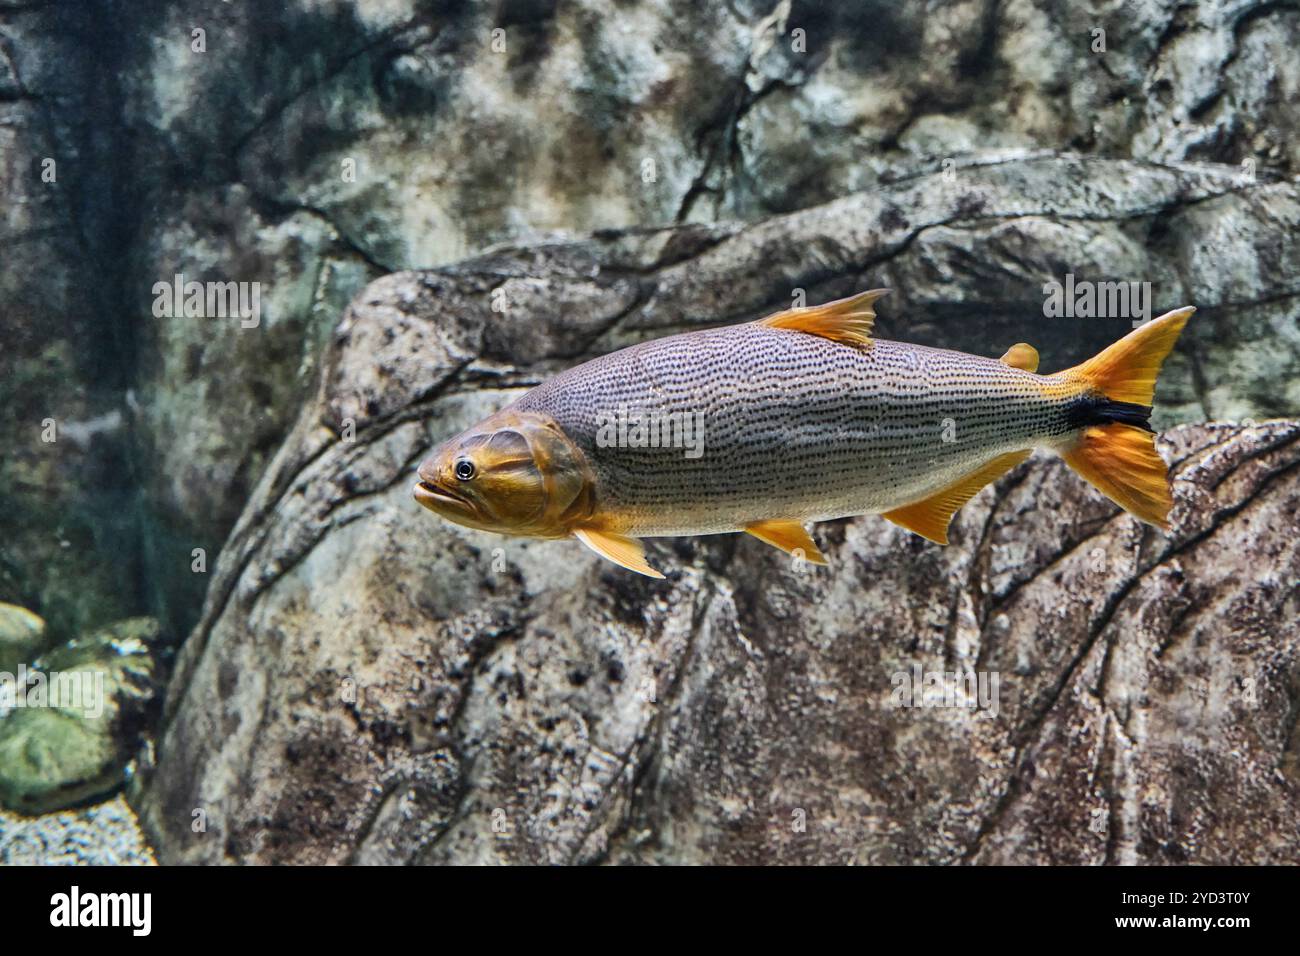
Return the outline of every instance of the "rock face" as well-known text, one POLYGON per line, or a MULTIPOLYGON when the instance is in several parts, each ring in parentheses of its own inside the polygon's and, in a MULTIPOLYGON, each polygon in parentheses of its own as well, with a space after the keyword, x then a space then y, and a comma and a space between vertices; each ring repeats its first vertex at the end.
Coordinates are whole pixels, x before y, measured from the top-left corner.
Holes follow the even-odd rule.
MULTIPOLYGON (((322 343, 351 296, 383 272, 448 265, 503 242, 533 242, 549 233, 757 219, 788 213, 949 167, 964 181, 963 167, 1038 150, 1140 159, 1147 164, 1209 163, 1219 186, 1205 194, 1164 194, 1148 220, 1095 222, 1104 239, 1088 245, 1026 208, 1005 239, 1010 274, 953 251, 947 273, 922 257, 897 284, 946 319, 973 301, 985 309, 1039 307, 1043 277, 1015 261, 1034 247, 1050 275, 1151 282, 1160 302, 1191 294, 1207 304, 1241 304, 1217 322, 1209 362, 1234 369, 1263 334, 1283 339, 1282 351, 1256 350, 1271 381, 1298 380, 1294 269, 1255 269, 1256 246, 1267 245, 1293 262, 1294 198, 1275 203, 1267 186, 1300 170, 1300 61, 1300 12, 1269 3, 1141 4, 1116 19, 1110 8, 1039 0, 970 0, 941 6, 856 0, 556 4, 554 0, 335 2, 292 0, 269 9, 184 0, 135 6, 123 41, 132 169, 147 170, 137 204, 178 214, 141 218, 133 239, 123 304, 140 351, 138 382, 157 578, 189 585, 170 601, 192 605, 204 583, 176 573, 195 546, 217 549, 309 391, 322 343), (147 313, 151 285, 181 270, 194 278, 263 282, 263 327, 252 334, 216 320, 159 321, 147 313), (1206 246, 1193 246, 1173 231, 1195 214, 1206 246), (1223 248, 1251 259, 1251 267, 1227 279, 1223 248), (1242 193, 1198 208, 1182 204, 1224 190, 1242 193), (203 29, 206 52, 195 52, 194 29, 203 29)), ((1207 367, 1213 418, 1300 413, 1300 395, 1250 387, 1207 367)), ((1105 197, 1126 195, 1127 183, 1078 167, 1081 216, 1111 217, 1105 197)), ((976 207, 950 225, 932 222, 931 244, 964 247, 976 207)), ((806 249, 806 265, 841 258, 829 238, 806 249)), ((859 230, 908 234, 890 222, 867 219, 859 230)), ((902 219, 920 225, 910 205, 898 204, 902 219)))
MULTIPOLYGON (((801 566, 757 541, 730 536, 657 542, 651 558, 669 577, 657 583, 603 563, 573 542, 524 542, 461 529, 432 518, 409 499, 414 467, 429 446, 499 406, 551 370, 618 343, 735 310, 752 315, 782 304, 772 285, 803 270, 800 227, 826 237, 816 252, 833 289, 881 284, 891 271, 963 260, 956 236, 973 243, 1055 213, 1061 229, 1108 230, 1127 220, 1126 201, 1155 216, 1162 188, 1188 199, 1215 182, 1134 164, 1107 164, 1125 185, 1106 215, 1075 220, 1033 198, 1025 166, 998 167, 970 199, 920 185, 892 234, 891 197, 861 197, 751 229, 691 229, 516 251, 439 272, 396 275, 376 283, 350 308, 328 350, 320 390, 271 466, 223 552, 201 623, 186 643, 170 690, 158 764, 136 798, 163 862, 1284 862, 1300 854, 1300 772, 1295 707, 1300 660, 1300 548, 1295 540, 1300 422, 1177 427, 1162 439, 1178 498, 1169 535, 1141 526, 1086 487, 1057 459, 1035 456, 961 511, 946 550, 872 517, 825 524, 815 531, 832 567, 801 566), (978 205, 984 215, 955 228, 943 203, 978 205)), ((1068 203, 1076 167, 1049 162, 1061 175, 1054 203, 1068 203)), ((902 338, 907 293, 879 321, 902 338)), ((993 313, 983 327, 998 351, 1010 340, 993 313)), ((982 334, 935 320, 936 334, 982 334)))
MULTIPOLYGON (((1051 833, 1062 858, 1271 858, 1268 840, 1214 835, 1228 820, 1283 820, 1292 759, 1235 773, 1233 746, 1264 762, 1295 751, 1271 708, 1295 679, 1282 628, 1260 647, 1232 651, 1261 670, 1249 686, 1262 704, 1233 726, 1273 733, 1243 744, 1229 733, 1200 740, 1194 761, 1159 723, 1143 731, 1112 696, 1125 685, 1114 653, 1143 653, 1120 628, 1138 597, 1164 579, 1160 547, 1192 538, 1143 537, 1142 563, 1077 586, 1101 630, 1057 617, 1020 655, 1030 718, 1010 704, 968 733, 856 722, 880 673, 931 648, 934 620, 998 654, 991 594, 1066 568, 1068 555, 989 578, 1000 523, 945 592, 925 591, 958 549, 938 557, 867 520, 833 543, 855 577, 822 572, 756 592, 780 562, 750 541, 672 544, 682 574, 666 592, 623 581, 562 547, 463 538, 415 513, 405 494, 420 451, 516 390, 600 351, 701 323, 743 318, 872 286, 896 290, 882 311, 882 335, 996 355, 1027 338, 1062 368, 1129 327, 1134 311, 1201 308, 1167 368, 1157 423, 1300 417, 1300 10, 1268 0, 1113 4, 964 0, 0 0, 0 601, 33 608, 60 640, 101 623, 147 612, 188 633, 159 774, 139 795, 172 859, 824 858, 860 845, 863 859, 1051 854, 1005 834, 1051 833), (258 320, 158 314, 156 286, 184 278, 260 288, 258 320), (1147 283, 1117 318, 1044 316, 1044 282, 1147 283), (1094 754, 1092 818, 1076 846, 1034 808, 1052 786, 1078 786, 1062 755, 1094 754), (1046 747, 1097 653, 1108 653, 1091 749, 1046 747), (1185 757, 1169 777, 1142 747, 1185 757), (195 810, 212 809, 206 834, 194 832, 195 810)), ((1219 547, 1284 588, 1289 550, 1241 525, 1289 488, 1287 425, 1174 433, 1193 484, 1227 515, 1212 534, 1169 560, 1219 547), (1195 470, 1206 455, 1242 463, 1221 484, 1195 470), (1261 500, 1248 504, 1246 481, 1260 477, 1261 500)), ((1045 531, 1015 524, 1033 554, 1053 554, 1105 517, 1057 464, 1025 466, 1071 503, 1045 531)), ((1220 673, 1199 680, 1171 646, 1175 708, 1193 726, 1233 714, 1220 673)), ((1201 581, 1222 642, 1250 633, 1272 598, 1201 581)))
MULTIPOLYGON (((34 608, 61 634, 146 610, 188 630, 209 579, 189 571, 196 547, 215 555, 316 380, 321 349, 346 302, 386 271, 447 265, 502 242, 533 243, 549 233, 703 224, 786 215, 861 191, 896 198, 849 232, 776 251, 779 262, 798 255, 807 282, 830 276, 859 250, 837 246, 878 232, 903 245, 927 239, 893 281, 908 293, 908 321, 980 329, 1004 311, 1039 310, 1045 278, 1147 280, 1162 304, 1189 298, 1217 308, 1196 352, 1167 420, 1298 414, 1293 179, 1297 171, 1300 11, 1271 1, 1128 4, 1120 18, 1109 5, 1038 0, 964 0, 939 6, 878 0, 693 2, 384 0, 293 0, 262 7, 191 0, 0 2, 0 310, 1 487, 0 598, 34 608), (933 192, 963 189, 974 166, 1042 153, 1137 159, 1151 173, 1195 163, 1189 192, 1166 190, 1142 217, 1123 177, 1082 162, 1073 166, 1071 221, 1005 205, 995 256, 970 242, 981 211, 950 208, 948 222, 914 209, 920 182, 933 192), (156 316, 154 286, 180 274, 193 281, 261 283, 261 318, 255 330, 215 317, 156 316), (72 428, 57 446, 40 440, 47 417, 72 428), (118 543, 121 561, 87 561, 84 557, 118 543), (954 179, 915 178, 947 169, 954 179), (1091 223, 1096 242, 1076 242, 1091 223)), ((726 297, 730 276, 706 306, 720 316, 750 307, 726 297)))
POLYGON ((0 600, 34 609, 61 638, 133 612, 141 562, 136 486, 124 394, 130 384, 132 362, 123 319, 112 307, 119 285, 122 232, 110 209, 114 175, 122 170, 118 127, 103 121, 115 113, 118 96, 115 78, 94 76, 97 63, 108 64, 112 43, 88 53, 82 38, 104 35, 99 4, 0 2, 0 503, 0 600), (111 542, 113 561, 94 557, 111 542))

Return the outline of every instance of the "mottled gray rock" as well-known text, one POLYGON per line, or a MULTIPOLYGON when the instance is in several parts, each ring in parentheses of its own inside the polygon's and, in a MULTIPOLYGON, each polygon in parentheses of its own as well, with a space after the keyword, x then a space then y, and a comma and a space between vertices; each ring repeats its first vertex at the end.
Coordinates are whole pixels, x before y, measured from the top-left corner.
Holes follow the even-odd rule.
MULTIPOLYGON (((650 335, 786 305, 796 287, 818 298, 877 282, 897 287, 881 327, 887 335, 993 353, 1025 337, 1061 366, 1114 339, 1124 320, 1039 320, 1046 279, 1151 281, 1156 310, 1189 301, 1202 307, 1163 383, 1160 422, 1300 415, 1295 247, 1300 11, 1268 0, 1110 4, 1015 0, 909 5, 877 0, 618 3, 297 0, 271 5, 73 0, 0 3, 0 489, 0 599, 36 609, 60 636, 145 610, 189 629, 213 577, 205 571, 242 511, 241 550, 250 531, 327 433, 301 423, 278 467, 270 464, 322 371, 324 348, 343 305, 381 273, 461 262, 503 242, 515 247, 456 268, 430 286, 401 277, 377 295, 447 296, 438 333, 351 327, 384 358, 369 369, 331 366, 330 421, 389 422, 413 401, 430 403, 455 372, 467 409, 587 355, 650 335), (255 330, 229 320, 155 317, 153 286, 179 273, 196 280, 262 283, 262 314, 255 330), (576 246, 546 246, 545 236, 611 230, 576 246), (42 441, 45 420, 55 420, 59 441, 42 441), (494 290, 508 311, 489 311, 494 290)), ((434 438, 394 424, 394 456, 434 438)), ((402 830, 401 802, 390 802, 371 835, 402 830)), ((225 602, 233 580, 227 565, 213 599, 225 602)))
MULTIPOLYGON (((1220 163, 1220 173, 1267 181, 1294 176, 1300 156, 1297 98, 1300 13, 1283 4, 1230 2, 1125 4, 1122 16, 1106 4, 980 0, 936 5, 866 2, 615 3, 558 4, 544 0, 491 3, 287 3, 270 10, 187 1, 154 8, 130 47, 131 126, 143 166, 170 156, 202 174, 147 176, 148 206, 182 213, 144 223, 129 281, 137 295, 175 269, 268 284, 267 333, 253 336, 205 323, 142 324, 151 362, 141 372, 150 410, 143 431, 160 464, 150 496, 166 515, 169 571, 198 543, 213 549, 228 530, 307 389, 319 342, 346 300, 378 272, 450 264, 500 242, 531 243, 548 233, 764 218, 817 205, 938 169, 1038 150, 1138 159, 1149 164, 1220 163), (191 30, 206 28, 209 54, 193 53, 191 30)), ((1296 382, 1294 282, 1277 272, 1264 280, 1269 306, 1243 296, 1241 312, 1215 321, 1223 352, 1203 371, 1216 416, 1300 414, 1295 390, 1238 390, 1238 328, 1252 342, 1269 327, 1287 346, 1264 364, 1296 382)), ((1084 247, 1046 221, 1015 230, 1058 272, 1152 282, 1163 296, 1176 284, 1219 283, 1161 254, 1181 244, 1156 217, 1150 235, 1116 222, 1104 240, 1084 247)), ((977 257, 953 274, 907 274, 909 294, 943 307, 996 303, 1007 289, 985 289, 977 257)), ((1079 182, 1082 215, 1106 215, 1103 192, 1125 184, 1079 182)), ((1225 227, 1201 253, 1217 273, 1218 240, 1252 246, 1252 238, 1225 227)), ((1249 219, 1270 233, 1288 230, 1294 209, 1273 229, 1264 191, 1249 219)), ((842 260, 827 240, 803 250, 804 272, 815 274, 821 253, 842 260)), ((897 229, 889 222, 866 219, 848 240, 897 229)), ((1013 290, 1017 309, 1040 299, 1027 282, 1013 290)), ((904 204, 873 211, 924 219, 904 204)), ((969 246, 961 232, 945 233, 953 245, 969 246)))
POLYGON ((385 359, 354 384, 359 393, 337 412, 362 422, 394 402, 407 402, 438 380, 437 366, 480 360, 470 370, 510 381, 534 380, 582 357, 683 328, 759 316, 801 300, 816 301, 875 286, 891 287, 876 328, 881 336, 996 355, 1017 340, 1028 339, 1042 351, 1045 368, 1063 368, 1090 356, 1132 328, 1130 317, 1045 317, 1044 283, 1075 277, 1093 282, 1135 276, 1150 284, 1150 313, 1192 303, 1200 310, 1163 375, 1158 423, 1288 415, 1300 405, 1300 332, 1296 296, 1286 277, 1300 274, 1300 251, 1290 237, 1300 221, 1300 197, 1293 182, 1243 184, 1236 169, 1218 166, 1171 167, 1064 156, 1019 155, 924 176, 748 226, 731 224, 600 234, 587 241, 510 248, 430 274, 428 283, 386 279, 358 301, 421 297, 450 320, 438 343, 424 332, 415 350, 402 354, 383 330, 362 329, 385 359), (371 376, 396 374, 414 391, 377 395, 371 376))
POLYGON ((124 396, 132 366, 123 323, 111 306, 120 278, 111 271, 122 255, 119 227, 109 220, 110 181, 120 166, 116 126, 107 120, 118 110, 114 79, 95 76, 97 65, 110 58, 104 49, 88 55, 81 38, 99 34, 91 4, 0 4, 0 502, 0 600, 30 608, 47 619, 52 633, 65 637, 133 612, 140 552, 124 396), (92 557, 111 546, 115 561, 92 557))
MULTIPOLYGON (((509 540, 433 520, 410 500, 414 466, 430 445, 495 408, 550 371, 622 341, 721 316, 758 314, 786 300, 815 233, 825 292, 872 284, 888 270, 969 262, 957 241, 990 244, 998 260, 1032 274, 1034 246, 1016 235, 1043 222, 1101 234, 1170 206, 1245 202, 1210 173, 1055 161, 983 169, 953 196, 929 183, 914 183, 905 221, 880 230, 893 197, 864 196, 749 229, 618 235, 578 245, 523 249, 438 272, 394 275, 373 285, 350 308, 328 350, 320 390, 280 451, 223 551, 201 622, 185 644, 171 687, 157 765, 136 794, 143 823, 167 862, 1288 862, 1300 856, 1294 677, 1300 662, 1297 607, 1300 422, 1176 427, 1160 443, 1176 478, 1172 533, 1163 535, 1121 514, 1053 458, 1036 456, 962 510, 946 550, 872 517, 823 524, 815 532, 832 566, 815 570, 745 537, 682 538, 652 544, 664 583, 626 574, 572 543, 509 540), (897 684, 914 670, 997 676, 989 707, 895 707, 897 684), (1059 215, 1080 193, 1068 183, 1085 182, 1095 215, 1059 215), (1031 197, 1044 168, 1061 173, 1051 199, 1031 197), (506 287, 507 312, 493 312, 493 290, 506 287), (983 211, 959 229, 961 203, 983 211), (1114 190, 1090 192, 1110 171, 1114 190)), ((913 328, 915 301, 905 294, 880 312, 884 333, 980 340, 995 354, 1042 318, 1012 327, 1010 311, 985 311, 985 335, 937 308, 913 328)), ((1112 326, 1082 331, 1075 345, 1111 336, 1112 326)), ((981 263, 986 291, 1010 280, 981 263)), ((1044 350, 1047 367, 1076 359, 1044 350)))
MULTIPOLYGON (((189 626, 209 580, 190 571, 196 547, 213 557, 312 387, 322 346, 346 301, 383 272, 455 263, 499 243, 532 244, 551 234, 763 219, 906 182, 920 174, 1044 150, 1169 165, 1194 162, 1264 184, 1241 230, 1225 227, 1198 253, 1215 272, 1219 242, 1242 248, 1285 239, 1292 212, 1275 228, 1258 214, 1272 203, 1268 185, 1296 175, 1299 13, 1285 3, 1245 2, 1097 4, 1036 0, 965 0, 936 7, 883 0, 594 3, 298 0, 272 5, 57 0, 0 7, 0 244, 6 255, 0 297, 7 318, 0 358, 0 403, 17 413, 0 425, 0 486, 18 491, 0 522, 0 597, 38 609, 63 633, 144 609, 189 626), (180 273, 193 280, 262 283, 262 321, 254 331, 220 319, 155 318, 152 287, 180 273), (48 447, 35 437, 48 416, 76 426, 99 423, 92 442, 48 447), (134 542, 121 563, 82 560, 107 542, 134 542), (60 159, 60 187, 39 181, 40 162, 60 159)), ((1197 399, 1217 416, 1298 414, 1294 391, 1237 387, 1236 370, 1249 360, 1294 383, 1294 288, 1285 272, 1266 272, 1264 297, 1220 318, 1197 399), (1249 345, 1272 335, 1284 348, 1249 345)), ((1158 247, 1178 245, 1155 218, 1151 237, 1135 232, 1082 248, 1041 222, 1031 238, 1062 254, 1051 270, 1151 282, 1164 294, 1174 262, 1158 247)), ((907 274, 914 296, 948 310, 986 301, 976 258, 953 275, 907 274)), ((835 251, 816 241, 803 256, 815 278, 820 254, 835 251)), ((1014 291, 1016 310, 1038 301, 1028 283, 1014 291)), ((1188 268, 1180 283, 1222 284, 1188 268)), ((862 231, 897 232, 889 222, 863 221, 862 231)))

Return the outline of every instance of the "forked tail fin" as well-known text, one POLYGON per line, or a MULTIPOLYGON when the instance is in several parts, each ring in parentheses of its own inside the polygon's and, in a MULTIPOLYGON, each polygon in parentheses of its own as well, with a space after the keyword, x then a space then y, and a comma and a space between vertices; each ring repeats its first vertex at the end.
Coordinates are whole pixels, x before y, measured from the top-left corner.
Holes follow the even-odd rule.
POLYGON ((1155 449, 1155 434, 1129 425, 1115 424, 1085 428, 1075 444, 1063 454, 1066 463, 1106 496, 1142 521, 1164 528, 1168 527, 1168 514, 1172 506, 1172 498, 1165 464, 1155 449))
POLYGON ((1096 418, 1082 427, 1076 442, 1062 452, 1067 464, 1114 502, 1141 520, 1165 528, 1172 501, 1166 466, 1155 449, 1155 436, 1145 424, 1153 399, 1156 380, 1164 361, 1195 308, 1187 307, 1167 313, 1145 324, 1084 363, 1058 374, 1062 378, 1086 381, 1105 400, 1093 409, 1096 418))

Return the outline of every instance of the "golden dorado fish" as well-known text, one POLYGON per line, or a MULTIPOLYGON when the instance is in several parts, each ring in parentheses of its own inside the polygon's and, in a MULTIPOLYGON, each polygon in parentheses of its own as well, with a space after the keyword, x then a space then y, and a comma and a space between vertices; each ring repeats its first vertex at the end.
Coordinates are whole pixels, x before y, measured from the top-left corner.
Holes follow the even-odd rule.
POLYGON ((1037 375, 1038 353, 1022 342, 998 359, 872 338, 875 301, 888 290, 875 290, 819 306, 785 311, 757 321, 654 339, 583 363, 526 392, 506 408, 442 444, 419 466, 416 501, 452 522, 492 532, 546 538, 575 537, 604 557, 641 574, 662 577, 647 561, 640 538, 742 532, 814 562, 826 563, 804 524, 874 513, 942 545, 952 517, 977 491, 1042 447, 1053 450, 1095 488, 1142 521, 1165 527, 1172 502, 1168 477, 1149 424, 1156 377, 1194 308, 1181 308, 1146 323, 1083 364, 1051 375, 1037 375))

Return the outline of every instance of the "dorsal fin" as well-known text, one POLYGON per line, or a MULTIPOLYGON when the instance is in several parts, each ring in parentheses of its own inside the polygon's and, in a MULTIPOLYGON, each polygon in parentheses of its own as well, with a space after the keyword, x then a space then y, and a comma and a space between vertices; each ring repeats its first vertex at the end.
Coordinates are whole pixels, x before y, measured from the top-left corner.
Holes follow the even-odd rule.
POLYGON ((776 328, 793 330, 864 348, 870 345, 875 315, 873 307, 876 300, 888 293, 889 289, 875 289, 818 306, 792 309, 759 320, 761 324, 776 328))
POLYGON ((1028 457, 1032 451, 1024 450, 1002 455, 948 487, 921 501, 881 514, 884 518, 934 542, 946 545, 948 541, 947 530, 953 515, 982 488, 1028 457))
POLYGON ((1000 359, 1006 365, 1030 372, 1036 372, 1039 365, 1039 354, 1035 348, 1027 343, 1020 342, 1012 346, 1000 359))
POLYGON ((802 550, 804 558, 814 564, 824 565, 828 562, 802 524, 796 521, 776 519, 758 522, 746 526, 745 531, 756 538, 781 550, 791 554, 797 550, 802 550))

